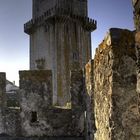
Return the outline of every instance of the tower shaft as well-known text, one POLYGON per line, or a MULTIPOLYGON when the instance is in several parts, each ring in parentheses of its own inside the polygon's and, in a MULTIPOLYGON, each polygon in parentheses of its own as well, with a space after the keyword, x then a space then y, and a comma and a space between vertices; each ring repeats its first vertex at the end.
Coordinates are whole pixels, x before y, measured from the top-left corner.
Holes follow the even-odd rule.
POLYGON ((30 35, 30 70, 39 69, 47 69, 52 70, 53 76, 53 103, 61 106, 65 105, 70 102, 71 97, 70 92, 70 71, 76 69, 83 68, 88 61, 91 57, 91 31, 96 30, 96 21, 92 20, 87 17, 87 1, 85 0, 81 1, 77 0, 46 0, 48 1, 42 0, 33 0, 33 19, 24 25, 24 29, 26 33, 30 35))

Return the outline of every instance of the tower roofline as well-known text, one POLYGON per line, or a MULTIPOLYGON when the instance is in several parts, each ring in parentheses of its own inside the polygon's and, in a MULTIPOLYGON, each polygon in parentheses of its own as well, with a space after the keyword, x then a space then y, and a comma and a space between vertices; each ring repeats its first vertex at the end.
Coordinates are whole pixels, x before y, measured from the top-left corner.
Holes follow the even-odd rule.
POLYGON ((29 34, 33 31, 34 27, 39 26, 45 22, 51 23, 52 21, 56 20, 58 22, 65 22, 65 23, 70 21, 77 22, 82 25, 84 29, 88 31, 92 31, 96 29, 97 27, 97 21, 88 17, 84 16, 86 17, 82 16, 73 14, 67 11, 62 8, 58 8, 58 10, 55 6, 55 8, 50 9, 47 11, 42 15, 36 18, 31 19, 31 20, 24 24, 24 32, 28 34, 29 34))

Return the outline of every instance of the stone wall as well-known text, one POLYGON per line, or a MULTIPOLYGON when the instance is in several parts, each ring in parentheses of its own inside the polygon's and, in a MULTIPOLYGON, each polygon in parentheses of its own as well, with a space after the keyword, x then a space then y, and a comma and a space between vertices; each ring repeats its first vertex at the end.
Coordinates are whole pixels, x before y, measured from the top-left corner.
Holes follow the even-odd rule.
POLYGON ((71 82, 70 87, 71 87, 70 91, 71 95, 71 101, 72 113, 72 117, 73 129, 74 127, 73 133, 77 133, 79 135, 84 135, 85 131, 85 100, 84 99, 85 95, 85 90, 84 83, 83 74, 82 70, 79 71, 77 70, 71 72, 71 82))
POLYGON ((17 108, 6 108, 4 112, 5 112, 3 118, 4 123, 5 123, 4 127, 5 131, 4 133, 10 136, 21 136, 21 123, 20 114, 20 110, 19 108, 15 109, 17 108))
POLYGON ((138 98, 137 103, 138 101, 138 109, 140 114, 140 0, 133 0, 134 12, 133 11, 134 15, 134 21, 136 30, 135 41, 136 52, 137 58, 137 64, 136 62, 137 70, 137 87, 136 87, 138 98))
POLYGON ((137 31, 140 31, 140 14, 139 10, 140 6, 140 0, 132 0, 134 8, 134 21, 135 27, 137 31))
POLYGON ((94 134, 96 129, 95 126, 94 111, 94 60, 91 60, 86 64, 85 69, 85 77, 86 93, 85 91, 86 95, 86 108, 87 114, 86 112, 87 123, 86 128, 87 132, 86 133, 87 139, 93 140, 94 138, 94 134))
POLYGON ((21 121, 21 128, 22 126, 21 134, 26 137, 33 136, 51 136, 49 137, 58 136, 66 136, 84 137, 85 133, 85 104, 84 99, 85 89, 84 85, 83 72, 81 71, 76 71, 71 73, 71 100, 72 108, 61 108, 57 106, 53 106, 52 101, 52 76, 51 71, 47 70, 40 70, 34 71, 36 70, 32 71, 21 71, 20 74, 20 101, 21 111, 20 115, 21 121))
POLYGON ((6 74, 4 73, 0 73, 0 134, 5 134, 13 136, 17 136, 21 134, 20 132, 21 128, 20 123, 19 109, 12 109, 7 107, 6 91, 6 74))
POLYGON ((95 118, 96 126, 97 130, 95 134, 95 139, 98 140, 136 140, 140 139, 139 131, 140 129, 138 108, 137 103, 137 95, 135 90, 136 88, 136 62, 134 34, 133 32, 127 30, 117 29, 114 28, 109 30, 109 32, 103 42, 99 46, 99 47, 96 51, 94 62, 94 73, 95 87, 94 91, 95 113, 95 118))
POLYGON ((5 96, 6 90, 6 74, 4 73, 0 73, 0 134, 3 133, 5 133, 5 127, 4 129, 5 124, 4 117, 5 113, 4 110, 5 112, 6 102, 6 94, 5 96))
POLYGON ((0 73, 0 107, 6 107, 7 102, 6 104, 7 101, 6 100, 6 94, 5 96, 6 90, 6 74, 4 73, 0 73))
POLYGON ((85 140, 84 137, 27 137, 29 138, 21 137, 9 137, 5 136, 7 137, 0 137, 0 140, 85 140))
POLYGON ((45 133, 48 127, 49 127, 45 120, 46 120, 45 115, 44 117, 45 110, 50 108, 52 104, 52 76, 51 71, 47 70, 45 71, 42 70, 38 71, 20 71, 20 98, 21 114, 21 119, 22 133, 24 136, 45 135, 45 133))

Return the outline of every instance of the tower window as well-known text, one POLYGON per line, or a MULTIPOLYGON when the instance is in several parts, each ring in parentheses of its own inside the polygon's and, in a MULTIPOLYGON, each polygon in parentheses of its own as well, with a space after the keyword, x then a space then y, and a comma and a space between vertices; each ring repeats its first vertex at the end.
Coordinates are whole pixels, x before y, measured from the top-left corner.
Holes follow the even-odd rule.
POLYGON ((78 61, 78 59, 79 57, 77 52, 74 52, 73 55, 73 59, 74 61, 78 61))
POLYGON ((33 123, 37 122, 37 112, 33 111, 31 113, 31 123, 33 123))

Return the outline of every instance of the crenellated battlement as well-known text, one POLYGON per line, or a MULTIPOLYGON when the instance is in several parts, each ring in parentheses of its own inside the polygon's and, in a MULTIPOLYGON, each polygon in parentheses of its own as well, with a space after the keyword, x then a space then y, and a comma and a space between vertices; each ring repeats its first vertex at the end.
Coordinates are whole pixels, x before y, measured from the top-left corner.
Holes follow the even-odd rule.
POLYGON ((58 8, 57 7, 50 9, 47 11, 42 15, 36 18, 34 18, 26 23, 24 25, 24 29, 25 33, 30 34, 39 26, 41 26, 45 24, 49 24, 61 22, 62 23, 68 23, 72 21, 73 22, 75 22, 81 24, 81 25, 84 29, 88 31, 92 31, 96 29, 97 27, 97 21, 89 18, 87 17, 85 17, 78 15, 73 14, 69 12, 69 11, 62 8, 58 8))

